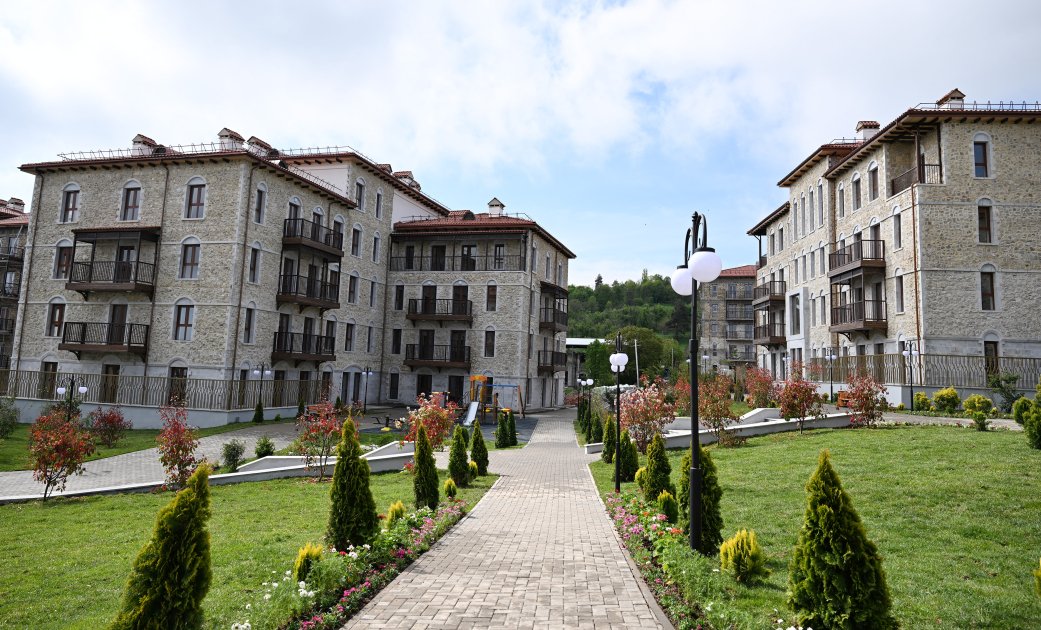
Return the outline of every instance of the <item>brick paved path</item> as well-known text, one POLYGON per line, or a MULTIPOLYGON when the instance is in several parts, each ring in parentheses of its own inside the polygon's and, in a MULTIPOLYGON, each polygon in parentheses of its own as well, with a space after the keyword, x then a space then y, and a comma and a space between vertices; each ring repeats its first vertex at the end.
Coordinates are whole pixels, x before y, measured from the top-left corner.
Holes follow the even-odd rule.
POLYGON ((453 528, 435 547, 421 557, 351 620, 347 628, 660 628, 663 614, 632 573, 586 467, 595 456, 586 456, 576 444, 572 423, 574 410, 542 414, 531 441, 523 450, 492 451, 490 469, 502 476, 466 519, 453 528))

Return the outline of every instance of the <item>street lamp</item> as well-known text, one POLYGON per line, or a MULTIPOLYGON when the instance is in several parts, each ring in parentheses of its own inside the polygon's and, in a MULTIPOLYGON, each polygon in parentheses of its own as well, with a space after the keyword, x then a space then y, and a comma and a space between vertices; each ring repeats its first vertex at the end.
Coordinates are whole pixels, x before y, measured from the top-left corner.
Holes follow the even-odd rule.
POLYGON ((905 343, 905 349, 900 353, 907 359, 909 369, 911 402, 910 408, 912 412, 915 411, 914 388, 914 362, 920 355, 917 341, 909 341, 905 343))
MULTIPOLYGON (((696 212, 692 214, 692 228, 687 230, 684 247, 683 262, 671 276, 671 285, 675 292, 682 296, 691 295, 691 331, 689 357, 696 357, 698 353, 697 315, 698 307, 697 283, 707 283, 717 279, 722 269, 722 261, 712 248, 707 246, 707 218, 696 212)), ((690 364, 691 430, 691 467, 689 473, 690 483, 689 487, 690 543, 692 549, 697 549, 701 541, 701 495, 702 473, 700 459, 700 430, 698 408, 698 377, 695 364, 692 360, 690 364)))
POLYGON ((834 382, 833 375, 834 363, 837 358, 837 356, 829 350, 829 354, 825 356, 829 363, 829 391, 830 395, 829 400, 829 404, 834 401, 834 389, 833 391, 834 382))
POLYGON ((70 376, 67 381, 68 387, 62 386, 58 387, 56 391, 59 396, 64 396, 68 393, 65 406, 65 418, 67 422, 71 420, 71 408, 73 397, 73 390, 75 389, 82 396, 86 394, 89 388, 81 384, 77 389, 75 376, 70 376))
POLYGON ((258 403, 262 401, 263 383, 265 377, 271 376, 272 371, 266 363, 262 363, 251 371, 261 382, 258 388, 258 403))
POLYGON ((609 359, 611 366, 611 371, 615 373, 616 383, 616 393, 615 400, 616 414, 615 453, 614 457, 615 461, 615 492, 620 494, 620 454, 621 450, 620 405, 620 375, 628 362, 628 356, 622 350, 622 340, 620 331, 616 336, 616 343, 615 348, 616 352, 610 355, 609 359))
POLYGON ((594 382, 593 379, 589 378, 579 382, 586 387, 586 404, 587 402, 586 410, 587 416, 592 420, 591 407, 591 403, 592 395, 591 388, 594 382))
POLYGON ((365 377, 364 384, 363 409, 363 417, 367 412, 367 392, 369 376, 373 374, 372 370, 367 366, 364 369, 363 373, 365 377))

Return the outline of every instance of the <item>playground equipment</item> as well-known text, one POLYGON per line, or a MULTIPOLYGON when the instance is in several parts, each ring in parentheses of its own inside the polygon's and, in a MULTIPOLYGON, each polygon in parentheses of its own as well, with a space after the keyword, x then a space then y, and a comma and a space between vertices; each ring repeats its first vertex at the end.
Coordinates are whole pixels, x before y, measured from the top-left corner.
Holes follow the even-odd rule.
POLYGON ((489 412, 494 413, 495 408, 503 408, 520 409, 521 418, 525 416, 523 393, 520 385, 507 384, 503 385, 488 382, 489 378, 483 375, 475 375, 470 377, 470 400, 479 402, 483 420, 489 412))

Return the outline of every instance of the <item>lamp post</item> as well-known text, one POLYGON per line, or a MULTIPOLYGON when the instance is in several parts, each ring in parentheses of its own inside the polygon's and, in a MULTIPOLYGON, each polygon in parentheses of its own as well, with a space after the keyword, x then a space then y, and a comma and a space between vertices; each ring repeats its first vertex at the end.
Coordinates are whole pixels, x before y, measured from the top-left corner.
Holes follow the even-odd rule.
POLYGON ((834 401, 834 389, 833 391, 834 382, 833 375, 834 363, 837 357, 834 353, 829 350, 829 354, 825 357, 829 363, 829 393, 830 395, 829 400, 829 404, 834 401))
POLYGON ((615 400, 616 416, 615 453, 614 457, 615 463, 615 492, 620 494, 620 454, 621 450, 620 405, 620 374, 624 369, 628 361, 628 356, 622 350, 622 340, 620 331, 616 336, 615 352, 609 358, 611 365, 611 370, 615 373, 616 383, 616 393, 615 400))
POLYGON ((920 356, 919 345, 917 341, 909 341, 905 343, 905 349, 900 353, 904 356, 908 363, 910 382, 911 403, 910 408, 912 412, 915 411, 914 390, 914 361, 920 356))
POLYGON ((591 402, 592 396, 591 388, 594 382, 593 379, 589 378, 579 382, 586 387, 586 411, 587 415, 592 422, 591 406, 591 402))
POLYGON ((369 376, 373 373, 369 366, 365 366, 363 373, 365 378, 364 383, 363 408, 363 417, 367 412, 367 392, 369 376))
POLYGON ((261 382, 258 391, 258 403, 262 401, 263 384, 264 378, 272 374, 272 370, 265 363, 261 363, 258 367, 252 370, 253 374, 258 377, 261 382))
POLYGON ((76 389, 76 379, 74 375, 69 377, 67 381, 68 387, 62 386, 58 387, 56 390, 59 396, 64 396, 68 393, 65 406, 65 416, 66 422, 71 421, 71 407, 73 399, 73 390, 75 389, 81 396, 87 393, 88 387, 81 385, 76 389))
POLYGON ((702 355, 702 369, 703 373, 708 373, 709 362, 710 358, 709 355, 705 354, 706 355, 702 355))
MULTIPOLYGON (((707 283, 717 279, 722 269, 722 262, 714 249, 707 246, 707 218, 696 211, 692 216, 692 227, 687 230, 684 247, 683 262, 671 276, 671 285, 676 293, 683 296, 691 295, 691 333, 689 355, 693 360, 698 354, 698 340, 697 321, 698 299, 697 283, 707 283)), ((702 474, 700 458, 700 429, 698 411, 698 378, 695 362, 690 361, 691 432, 691 467, 689 473, 690 483, 689 487, 690 543, 692 549, 697 549, 701 541, 701 496, 702 474)))

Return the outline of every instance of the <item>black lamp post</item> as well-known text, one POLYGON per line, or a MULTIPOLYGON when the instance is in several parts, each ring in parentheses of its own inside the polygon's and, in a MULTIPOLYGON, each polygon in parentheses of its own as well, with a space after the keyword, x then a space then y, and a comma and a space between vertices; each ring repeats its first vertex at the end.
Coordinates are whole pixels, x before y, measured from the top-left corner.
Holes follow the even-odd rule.
POLYGON ((905 343, 905 349, 900 353, 904 356, 908 363, 910 382, 911 403, 910 408, 912 412, 915 411, 914 390, 914 361, 920 356, 919 345, 917 341, 909 341, 905 343))
POLYGON ((622 350, 622 340, 620 331, 616 336, 615 352, 609 358, 611 365, 611 370, 615 373, 616 381, 616 393, 615 400, 616 420, 615 453, 614 457, 615 463, 615 492, 620 494, 620 464, 621 442, 620 413, 620 374, 624 369, 628 361, 628 356, 622 350))
POLYGON ((837 357, 830 349, 829 353, 826 357, 829 362, 829 404, 834 401, 834 379, 833 377, 834 363, 837 357))
POLYGON ((253 369, 253 374, 258 377, 260 381, 260 385, 258 388, 258 403, 262 402, 263 386, 264 378, 272 374, 272 370, 265 363, 261 363, 258 367, 253 369))
POLYGON ((78 392, 81 396, 87 393, 88 389, 85 385, 76 386, 76 377, 73 375, 68 377, 66 382, 68 386, 59 386, 56 390, 59 396, 63 396, 67 395, 65 407, 65 416, 66 422, 71 421, 71 407, 74 396, 73 395, 74 390, 78 392))
MULTIPOLYGON (((365 377, 364 385, 363 406, 363 417, 367 412, 367 398, 368 384, 369 376, 373 373, 370 368, 371 367, 366 366, 363 373, 365 377)), ((445 403, 447 396, 443 396, 443 403, 445 403)))
POLYGON ((698 353, 698 335, 697 322, 698 300, 697 283, 713 282, 718 277, 722 269, 722 263, 715 250, 707 246, 707 218, 696 211, 692 216, 692 227, 687 230, 684 247, 683 264, 677 267, 671 278, 672 288, 681 296, 691 295, 691 333, 689 353, 690 358, 691 436, 692 463, 689 473, 690 484, 689 488, 690 544, 692 549, 698 549, 702 539, 701 502, 702 473, 700 459, 700 429, 698 409, 698 378, 696 360, 698 353))

